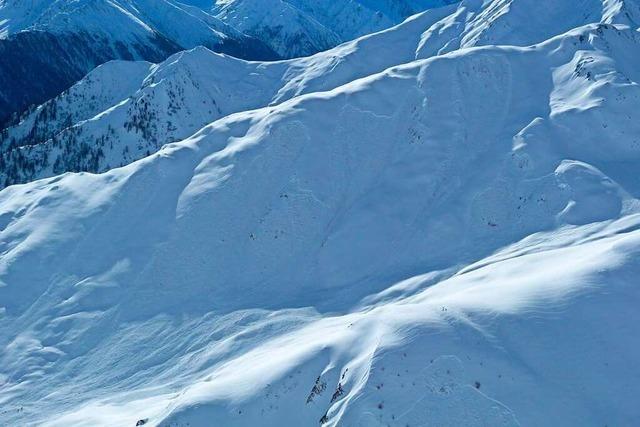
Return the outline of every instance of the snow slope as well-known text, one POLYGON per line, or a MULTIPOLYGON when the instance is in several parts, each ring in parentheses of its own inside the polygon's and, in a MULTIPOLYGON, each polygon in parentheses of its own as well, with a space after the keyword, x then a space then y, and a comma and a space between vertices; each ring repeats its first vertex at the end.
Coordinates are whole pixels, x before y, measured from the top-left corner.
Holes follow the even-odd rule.
POLYGON ((422 59, 418 53, 449 45, 442 36, 461 9, 455 7, 451 15, 416 31, 413 57, 323 91, 309 90, 280 103, 222 117, 182 141, 167 145, 156 154, 102 174, 68 174, 7 188, 0 192, 0 349, 0 423, 10 425, 135 425, 139 420, 154 426, 262 425, 397 426, 633 425, 640 416, 635 397, 639 389, 637 283, 640 218, 637 180, 640 34, 623 23, 585 23, 530 46, 474 46, 422 59))

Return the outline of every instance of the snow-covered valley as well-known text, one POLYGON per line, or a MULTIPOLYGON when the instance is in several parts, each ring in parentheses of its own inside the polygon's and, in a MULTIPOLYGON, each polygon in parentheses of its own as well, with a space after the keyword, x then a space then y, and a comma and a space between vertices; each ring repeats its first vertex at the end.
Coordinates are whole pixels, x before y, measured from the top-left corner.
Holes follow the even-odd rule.
POLYGON ((15 164, 17 182, 0 191, 0 425, 85 426, 606 426, 635 426, 640 418, 636 395, 640 390, 639 293, 640 198, 640 4, 634 0, 467 0, 418 14, 400 25, 304 58, 273 62, 248 62, 200 48, 179 53, 160 63, 117 61, 98 67, 72 88, 27 115, 3 134, 3 179, 15 164), (81 162, 55 171, 55 158, 81 162), (83 146, 103 151, 93 165, 83 146), (101 173, 58 173, 79 168, 101 173))

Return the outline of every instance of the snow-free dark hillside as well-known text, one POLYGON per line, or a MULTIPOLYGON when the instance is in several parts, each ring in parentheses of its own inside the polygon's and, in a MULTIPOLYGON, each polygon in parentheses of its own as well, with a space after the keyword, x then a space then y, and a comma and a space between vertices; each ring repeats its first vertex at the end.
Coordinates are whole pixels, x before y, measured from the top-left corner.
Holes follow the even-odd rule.
MULTIPOLYGON (((0 424, 46 426, 339 426, 633 426, 640 417, 639 313, 640 191, 637 168, 640 157, 640 35, 629 12, 635 2, 583 2, 585 20, 568 29, 572 0, 464 1, 441 15, 421 15, 396 28, 339 47, 330 54, 268 65, 237 60, 196 49, 161 65, 136 64, 143 91, 202 70, 196 64, 216 61, 231 83, 261 86, 278 81, 264 105, 221 116, 187 137, 130 164, 101 174, 69 173, 3 189, 0 200, 0 424), (486 14, 500 6, 509 6, 488 26, 479 26, 477 42, 459 42, 471 33, 475 14, 486 14), (523 20, 524 4, 536 13, 541 2, 553 21, 523 20), (484 44, 490 35, 501 39, 500 45, 484 44), (365 54, 378 45, 380 57, 365 54)), ((91 79, 97 102, 71 120, 99 121, 110 109, 84 120, 112 100, 91 79)), ((83 88, 75 88, 57 101, 63 110, 83 88)), ((226 81, 207 79, 210 91, 226 81)))
POLYGON ((85 75, 87 71, 110 59, 116 58, 135 59, 144 58, 151 61, 160 61, 180 48, 163 37, 153 35, 135 52, 124 50, 115 51, 106 47, 104 40, 96 43, 86 34, 53 34, 41 31, 24 31, 5 39, 0 39, 0 53, 3 59, 0 63, 0 127, 11 121, 12 117, 21 112, 31 105, 37 105, 58 94, 85 75))
POLYGON ((28 106, 41 103, 65 90, 96 66, 113 59, 160 61, 177 51, 202 45, 214 50, 245 58, 256 59, 274 59, 279 57, 261 42, 239 32, 199 9, 170 0, 80 0, 32 1, 6 0, 0 3, 0 118, 0 125, 4 123, 16 112, 21 112, 28 106))

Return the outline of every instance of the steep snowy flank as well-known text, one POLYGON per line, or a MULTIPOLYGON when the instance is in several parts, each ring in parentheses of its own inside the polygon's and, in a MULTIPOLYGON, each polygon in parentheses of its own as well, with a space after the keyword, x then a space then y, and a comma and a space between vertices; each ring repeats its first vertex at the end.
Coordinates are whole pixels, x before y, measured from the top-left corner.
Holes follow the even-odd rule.
POLYGON ((468 0, 461 2, 456 12, 425 33, 425 44, 427 48, 420 57, 427 57, 436 53, 427 41, 433 38, 446 38, 446 44, 438 53, 448 52, 456 49, 484 45, 498 45, 502 44, 522 46, 526 46, 541 42, 549 38, 585 24, 596 22, 625 25, 635 28, 640 27, 640 4, 635 0, 579 0, 572 2, 560 1, 554 2, 531 0, 468 0))
MULTIPOLYGON (((398 62, 366 74, 348 62, 370 40, 396 39, 398 28, 337 48, 351 50, 326 73, 328 82, 352 71, 358 77, 330 87, 320 85, 326 61, 319 56, 271 65, 288 70, 280 78, 276 68, 258 69, 266 80, 297 82, 266 97, 274 104, 221 117, 186 138, 134 163, 99 174, 68 174, 3 189, 0 193, 0 370, 0 425, 209 426, 213 420, 223 426, 484 426, 553 425, 572 426, 633 425, 640 417, 638 360, 640 216, 637 164, 640 160, 640 34, 627 21, 586 23, 555 35, 532 46, 509 45, 507 32, 501 46, 473 46, 422 59, 421 53, 453 45, 444 36, 464 9, 477 3, 464 3, 415 31, 409 60, 399 43, 398 62)), ((261 66, 199 51, 173 58, 172 66, 195 73, 200 60, 228 61, 229 71, 261 66)), ((179 72, 166 63, 151 69, 141 86, 149 89, 179 72)), ((561 10, 570 0, 541 2, 561 10)), ((497 1, 483 3, 482 13, 497 6, 497 1)))
POLYGON ((0 54, 3 59, 0 63, 0 126, 15 112, 20 112, 32 104, 39 104, 64 90, 98 65, 112 59, 143 60, 158 62, 177 51, 203 45, 213 50, 249 59, 273 59, 278 56, 259 41, 242 34, 201 10, 170 0, 67 0, 26 2, 17 0, 0 1, 0 54))

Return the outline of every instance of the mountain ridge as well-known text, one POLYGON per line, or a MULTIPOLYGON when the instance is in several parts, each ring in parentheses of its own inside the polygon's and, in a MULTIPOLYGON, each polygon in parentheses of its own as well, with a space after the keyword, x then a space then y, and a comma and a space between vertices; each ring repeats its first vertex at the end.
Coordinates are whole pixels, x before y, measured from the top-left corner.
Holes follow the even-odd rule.
MULTIPOLYGON (((628 15, 610 13, 611 1, 582 3, 593 7, 583 21, 568 15, 574 1, 463 1, 460 5, 416 16, 398 26, 308 58, 267 64, 242 61, 200 49, 179 54, 165 64, 136 63, 136 79, 122 92, 154 89, 178 76, 232 92, 234 79, 265 88, 264 105, 222 113, 187 136, 127 165, 101 173, 65 173, 0 190, 0 339, 1 423, 51 426, 94 425, 208 426, 212 419, 229 426, 436 426, 603 425, 630 425, 640 416, 634 393, 638 388, 638 288, 640 237, 640 183, 635 169, 640 156, 639 32, 628 15), (229 80, 195 78, 199 63, 213 61, 229 80), (542 27, 515 5, 555 17, 542 27), (491 15, 492 25, 476 17, 491 15)), ((78 114, 78 123, 114 100, 98 94, 96 107, 78 114)), ((633 10, 635 2, 619 2, 617 10, 633 10)))

